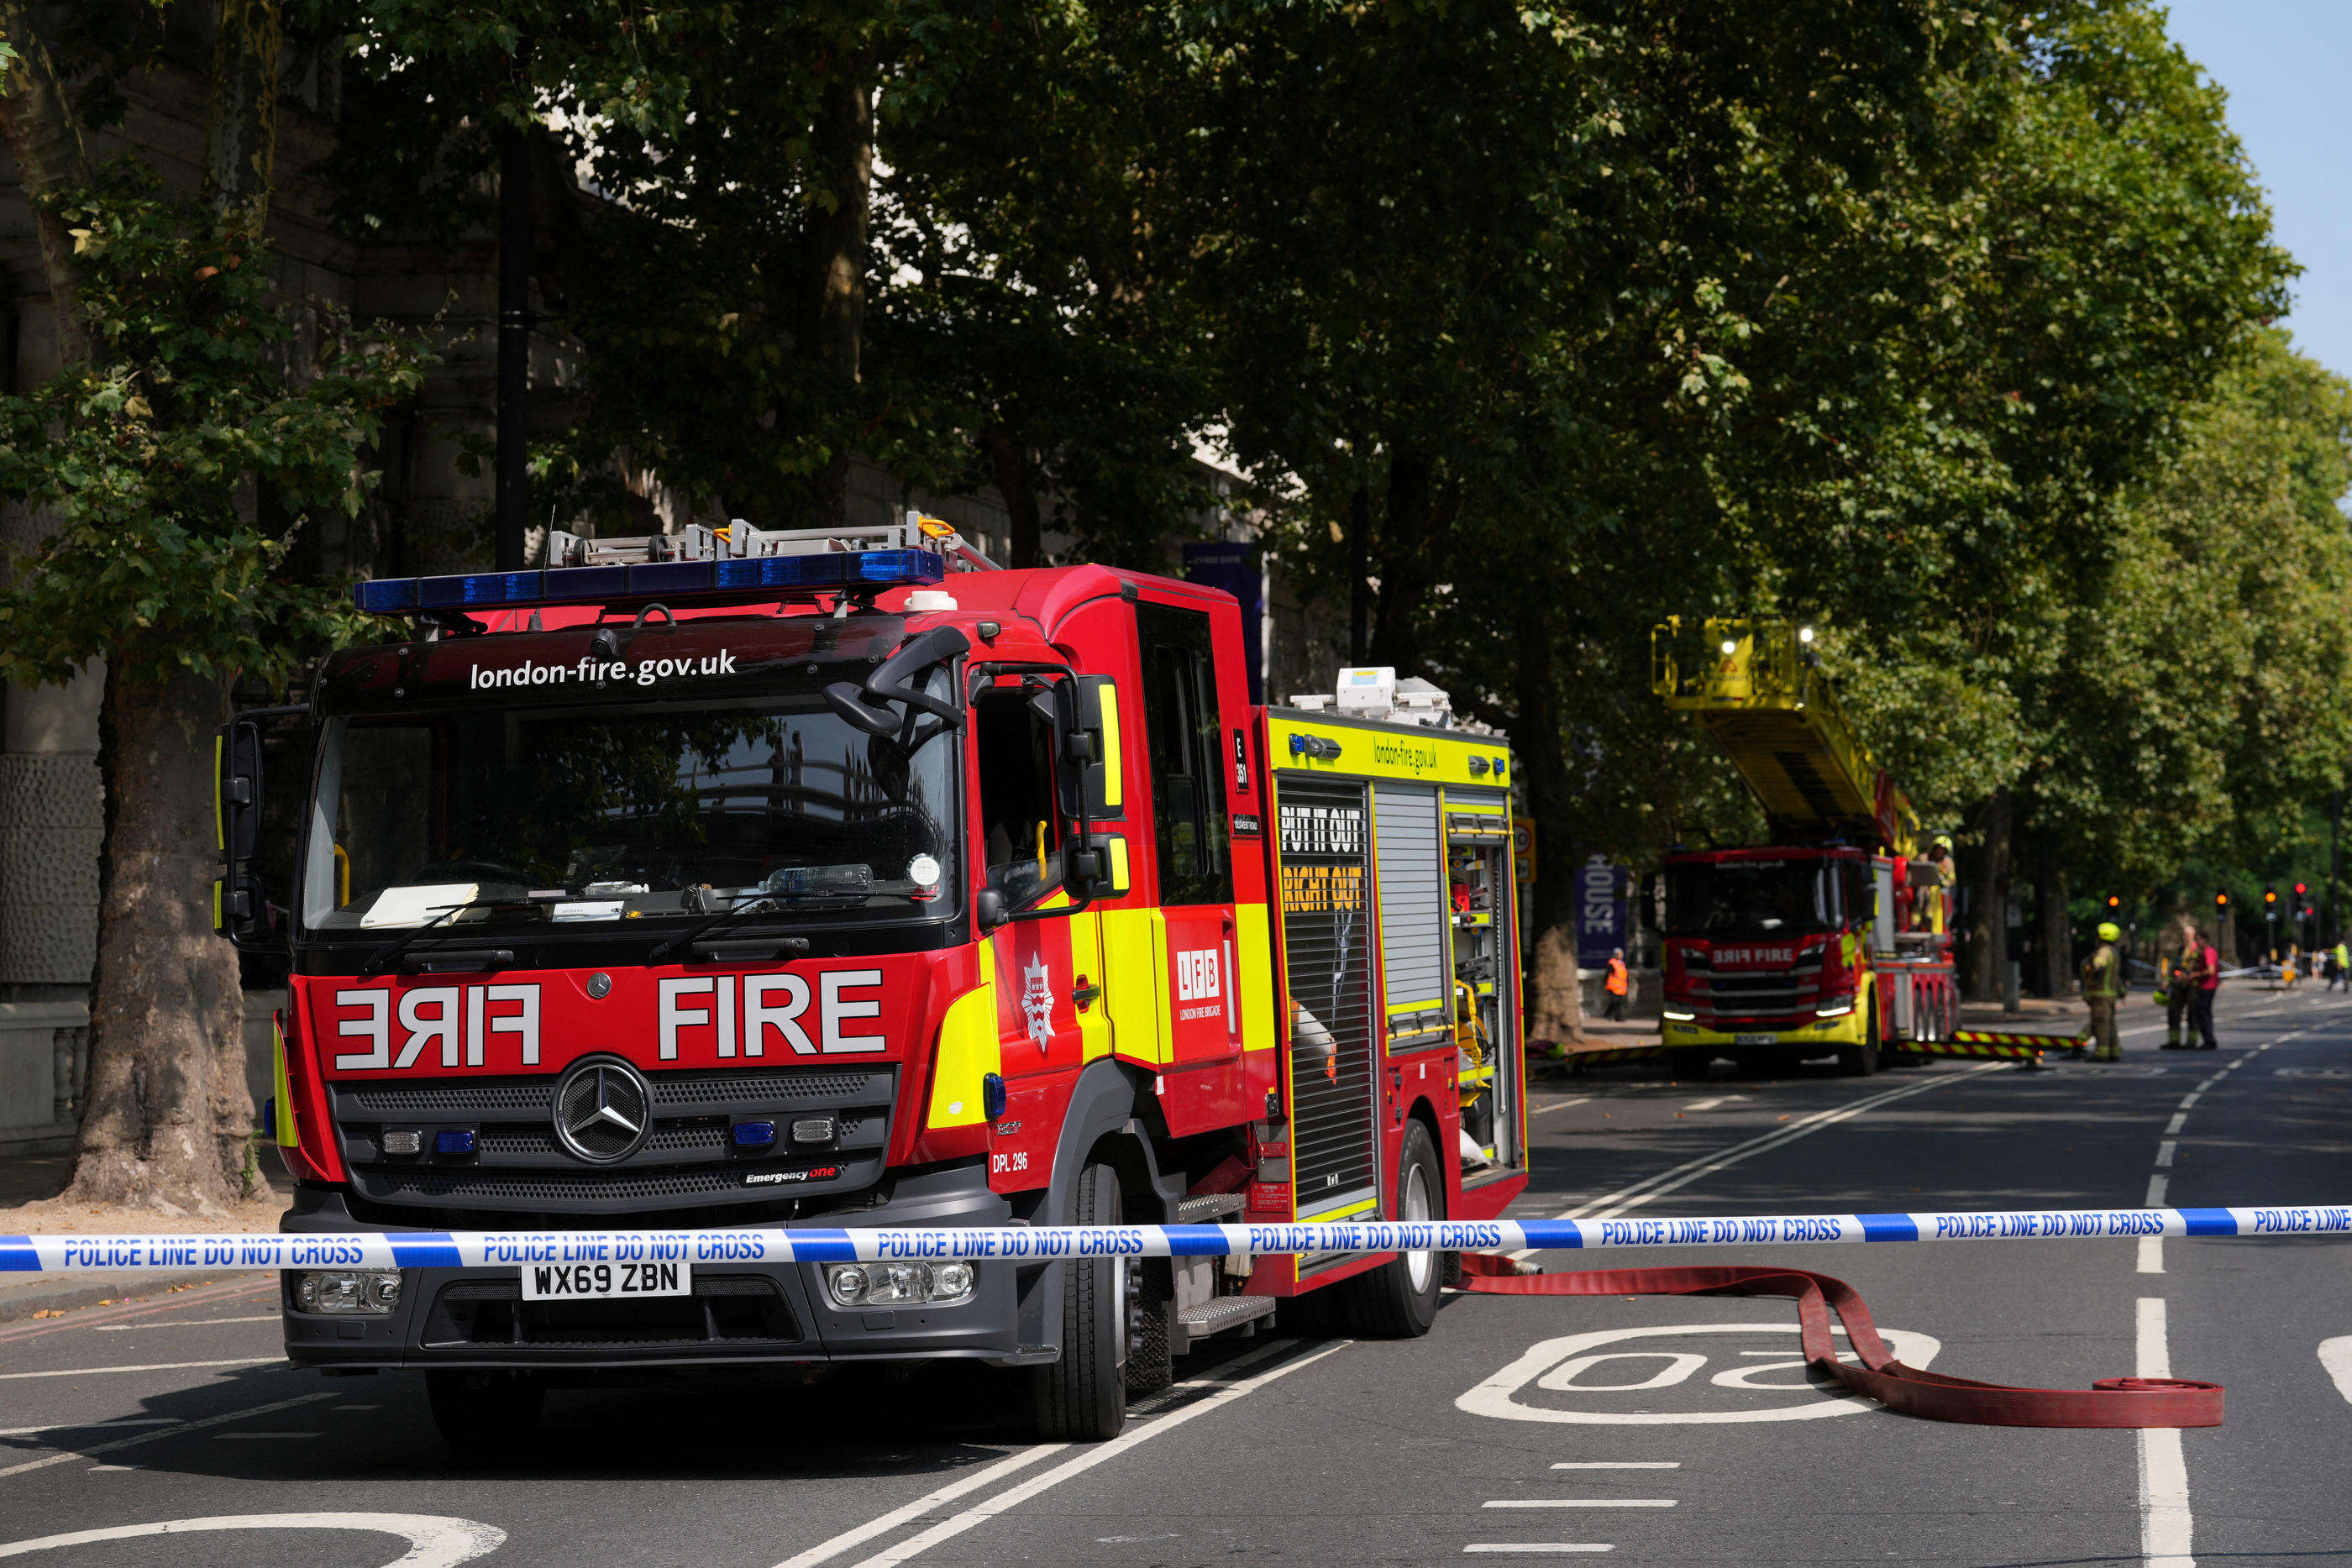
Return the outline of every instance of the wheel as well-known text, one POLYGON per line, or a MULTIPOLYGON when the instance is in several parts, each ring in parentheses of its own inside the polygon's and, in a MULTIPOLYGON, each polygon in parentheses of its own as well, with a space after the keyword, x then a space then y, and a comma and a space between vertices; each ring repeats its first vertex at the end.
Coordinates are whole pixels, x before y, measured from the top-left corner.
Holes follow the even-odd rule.
POLYGON ((1847 1076, 1867 1076, 1876 1072, 1879 1063, 1879 1035, 1875 1009, 1874 1006, 1866 1016, 1865 1039, 1857 1045, 1839 1047, 1836 1059, 1841 1073, 1847 1076))
MULTIPOLYGON (((1056 1362, 1033 1369, 1033 1415, 1038 1436, 1049 1441, 1094 1441, 1115 1437, 1124 1427, 1129 1261, 1123 1258, 1073 1259, 1064 1261, 1060 1354, 1056 1362)), ((1090 1164, 1079 1175, 1073 1223, 1078 1226, 1118 1223, 1121 1213, 1118 1174, 1108 1165, 1090 1164)))
POLYGON ((492 1454, 510 1450, 525 1443, 536 1432, 541 1417, 545 1391, 543 1384, 531 1374, 502 1371, 453 1370, 425 1373, 428 1405, 436 1428, 453 1449, 465 1454, 492 1454))
MULTIPOLYGON (((1410 1252, 1332 1287, 1339 1315, 1350 1336, 1368 1338, 1411 1338, 1424 1334, 1434 1321, 1442 1283, 1443 1263, 1435 1250, 1410 1252)), ((1415 1121, 1409 1123, 1400 1155, 1395 1217, 1402 1221, 1444 1218, 1444 1176, 1426 1127, 1415 1121)))

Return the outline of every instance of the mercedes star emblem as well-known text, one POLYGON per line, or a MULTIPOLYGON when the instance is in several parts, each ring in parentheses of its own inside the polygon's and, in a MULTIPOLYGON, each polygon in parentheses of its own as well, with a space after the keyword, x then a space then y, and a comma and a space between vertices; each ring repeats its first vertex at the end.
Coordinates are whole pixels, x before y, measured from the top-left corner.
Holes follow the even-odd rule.
POLYGON ((652 1127, 653 1096, 650 1084, 635 1068, 616 1059, 600 1058, 576 1063, 559 1082, 554 1099, 554 1129, 559 1140, 570 1153, 589 1163, 610 1164, 627 1158, 641 1147, 652 1127))

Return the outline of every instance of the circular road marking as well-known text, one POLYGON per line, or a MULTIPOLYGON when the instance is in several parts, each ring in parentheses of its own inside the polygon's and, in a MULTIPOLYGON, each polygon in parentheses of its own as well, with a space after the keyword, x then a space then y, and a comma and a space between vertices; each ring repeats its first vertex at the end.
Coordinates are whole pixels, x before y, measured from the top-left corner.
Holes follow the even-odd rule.
MULTIPOLYGON (((1816 1419, 1881 1408, 1875 1401, 1800 1384, 1752 1381, 1757 1375, 1803 1368, 1803 1359, 1738 1363, 1696 1386, 1728 1388, 1736 1393, 1802 1392, 1799 1401, 1750 1408, 1628 1410, 1605 1406, 1622 1403, 1625 1395, 1687 1385, 1708 1358, 1704 1353, 1619 1349, 1626 1341, 1714 1334, 1794 1337, 1797 1325, 1783 1322, 1684 1324, 1596 1331, 1540 1341, 1502 1370, 1457 1398, 1456 1407, 1467 1413, 1510 1420, 1581 1424, 1720 1424, 1816 1419), (1523 1402, 1517 1396, 1530 1388, 1574 1399, 1580 1407, 1523 1402), (1630 1380, 1614 1375, 1638 1371, 1649 1375, 1630 1380), (1635 1365, 1602 1366, 1602 1363, 1635 1362, 1635 1365)), ((1940 1341, 1923 1333, 1881 1328, 1879 1332, 1901 1362, 1924 1370, 1941 1349, 1940 1341)))
POLYGON ((189 1532, 257 1530, 357 1530, 400 1536, 409 1542, 408 1552, 383 1568, 452 1568, 487 1555, 506 1542, 505 1531, 490 1525, 455 1517, 371 1512, 309 1512, 203 1517, 95 1529, 0 1544, 0 1558, 81 1544, 189 1532))

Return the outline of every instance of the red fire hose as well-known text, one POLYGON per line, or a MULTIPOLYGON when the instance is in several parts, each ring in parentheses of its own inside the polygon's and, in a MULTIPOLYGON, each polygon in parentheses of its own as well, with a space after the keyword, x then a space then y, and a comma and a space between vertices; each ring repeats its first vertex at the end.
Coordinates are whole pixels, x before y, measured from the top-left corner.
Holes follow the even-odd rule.
POLYGON ((1583 1296, 1697 1295, 1788 1297, 1798 1302, 1803 1352, 1810 1364, 1857 1393, 1914 1416, 1958 1423, 2015 1427, 2133 1428, 2210 1427, 2222 1424, 2224 1390, 2221 1385, 2189 1380, 2126 1377, 2099 1380, 2089 1389, 2053 1390, 1988 1384, 1907 1367, 1893 1357, 1859 1294, 1843 1281, 1801 1269, 1725 1266, 1598 1270, 1557 1274, 1523 1274, 1509 1259, 1486 1254, 1462 1254, 1462 1289, 1484 1294, 1583 1296), (1829 1312, 1833 1308, 1862 1365, 1837 1359, 1829 1312))

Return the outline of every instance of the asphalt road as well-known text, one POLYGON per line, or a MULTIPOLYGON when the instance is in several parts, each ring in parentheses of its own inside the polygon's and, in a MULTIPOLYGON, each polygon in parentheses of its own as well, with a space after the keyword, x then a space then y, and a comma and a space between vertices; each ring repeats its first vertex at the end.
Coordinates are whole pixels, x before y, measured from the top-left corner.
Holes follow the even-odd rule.
MULTIPOLYGON (((1094 1448, 1024 1445, 988 1424, 989 1387, 968 1375, 788 1389, 556 1394, 541 1444, 496 1461, 456 1459, 434 1436, 417 1380, 320 1378, 276 1362, 277 1318, 268 1287, 223 1286, 0 1329, 0 1552, 58 1568, 176 1565, 707 1565, 1441 1563, 1488 1557, 1580 1556, 1672 1563, 2258 1565, 2352 1560, 2352 1243, 2210 1239, 1611 1253, 1606 1263, 1777 1260, 1848 1278, 1912 1364, 2009 1383, 2078 1387, 2105 1375, 2169 1373, 2228 1385, 2229 1424, 2186 1434, 1969 1428, 1907 1418, 1807 1385, 1785 1301, 1450 1298, 1433 1333, 1415 1343, 1248 1340, 1140 1412, 1120 1440, 1094 1448), (96 1531, 110 1538, 33 1547, 52 1535, 96 1531)), ((1520 1213, 1701 1214, 2338 1201, 2351 1198, 2352 998, 2230 993, 2219 1053, 2159 1052, 2144 1001, 2127 1007, 2125 1064, 2021 1072, 1955 1062, 1855 1081, 1822 1075, 1674 1083, 1627 1067, 1539 1091, 1538 1176, 1520 1213)))

